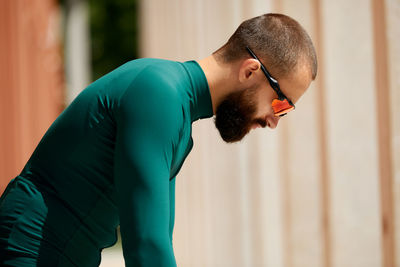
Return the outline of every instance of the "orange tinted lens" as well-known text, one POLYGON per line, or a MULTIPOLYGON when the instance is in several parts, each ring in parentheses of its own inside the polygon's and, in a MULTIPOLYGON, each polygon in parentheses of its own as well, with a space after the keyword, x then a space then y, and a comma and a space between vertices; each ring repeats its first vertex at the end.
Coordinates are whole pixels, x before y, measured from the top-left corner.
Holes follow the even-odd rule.
POLYGON ((289 103, 287 99, 282 100, 276 99, 275 98, 272 102, 272 106, 274 113, 275 116, 280 116, 285 114, 289 112, 295 108, 291 105, 289 103))

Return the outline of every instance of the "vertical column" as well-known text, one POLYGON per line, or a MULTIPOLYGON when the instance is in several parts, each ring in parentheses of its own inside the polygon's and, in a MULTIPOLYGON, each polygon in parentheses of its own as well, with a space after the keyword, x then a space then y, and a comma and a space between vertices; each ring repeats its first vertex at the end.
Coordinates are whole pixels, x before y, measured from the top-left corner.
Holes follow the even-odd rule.
POLYGON ((393 191, 392 187, 393 181, 391 150, 392 145, 391 132, 391 124, 390 99, 388 63, 388 50, 386 24, 386 13, 384 1, 372 0, 374 44, 375 70, 375 79, 376 97, 377 111, 376 116, 378 125, 377 130, 379 145, 378 144, 379 159, 381 203, 382 225, 382 267, 395 266, 394 235, 393 191))
POLYGON ((2 40, 0 43, 1 48, 0 51, 1 58, 0 62, 1 74, 0 107, 1 111, 0 115, 2 130, 0 131, 1 139, 0 137, 1 151, 0 172, 0 191, 2 193, 10 179, 17 174, 20 153, 18 144, 16 141, 17 134, 16 129, 17 121, 16 104, 16 98, 15 94, 17 78, 16 80, 15 75, 17 73, 15 61, 18 54, 17 53, 16 45, 17 41, 16 36, 16 31, 18 23, 18 19, 15 15, 16 6, 14 1, 2 1, 0 4, 0 10, 1 14, 0 19, 0 23, 2 40))
POLYGON ((318 127, 317 131, 319 135, 320 171, 320 175, 321 215, 320 220, 322 224, 322 234, 321 238, 322 242, 321 246, 322 250, 322 266, 327 267, 332 267, 331 248, 331 244, 332 240, 331 235, 331 205, 329 185, 330 185, 329 166, 327 136, 326 94, 325 71, 325 59, 324 32, 322 22, 322 11, 321 0, 313 0, 314 33, 312 35, 315 42, 315 47, 317 51, 318 65, 318 74, 315 82, 318 89, 316 93, 317 95, 317 115, 318 127))
POLYGON ((372 11, 370 5, 366 5, 364 1, 347 1, 343 0, 333 1, 322 0, 322 22, 324 35, 323 39, 324 47, 327 117, 327 132, 329 167, 331 205, 332 261, 332 267, 375 267, 382 265, 380 220, 381 216, 379 190, 379 171, 376 126, 377 128, 376 113, 374 68, 372 11))
POLYGON ((6 155, 2 161, 0 191, 2 192, 9 180, 17 175, 21 170, 46 130, 61 110, 63 106, 62 99, 62 64, 61 60, 58 34, 59 28, 58 22, 59 18, 58 8, 54 0, 37 1, 21 0, 14 1, 0 1, 0 8, 1 12, 0 23, 3 38, 1 44, 2 48, 0 65, 1 75, 1 85, 2 89, 0 101, 2 112, 0 124, 2 125, 1 152, 6 155))
POLYGON ((387 75, 388 83, 389 97, 387 105, 390 106, 389 112, 390 136, 390 142, 391 172, 392 177, 391 188, 386 188, 392 192, 386 192, 389 194, 393 194, 392 201, 393 208, 392 209, 393 217, 391 221, 393 224, 393 230, 392 234, 394 239, 393 244, 389 236, 387 236, 388 240, 393 246, 393 248, 389 248, 388 252, 393 255, 392 266, 400 267, 400 104, 400 75, 400 27, 397 26, 400 24, 400 2, 396 0, 384 0, 385 14, 384 19, 387 27, 384 30, 386 33, 387 56, 386 54, 388 69, 387 75))
POLYGON ((66 94, 66 103, 68 104, 91 82, 90 65, 90 47, 89 16, 89 10, 87 0, 67 0, 65 5, 66 9, 66 38, 65 42, 66 76, 67 89, 66 94))

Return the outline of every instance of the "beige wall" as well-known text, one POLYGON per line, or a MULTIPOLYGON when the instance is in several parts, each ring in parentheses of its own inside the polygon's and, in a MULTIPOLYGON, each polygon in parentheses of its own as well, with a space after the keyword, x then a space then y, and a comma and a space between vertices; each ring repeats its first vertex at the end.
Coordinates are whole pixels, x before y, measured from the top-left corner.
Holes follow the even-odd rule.
POLYGON ((222 45, 242 20, 268 12, 282 12, 294 17, 308 30, 317 47, 320 65, 318 78, 297 105, 296 112, 284 118, 276 131, 257 130, 238 145, 226 145, 220 139, 211 119, 194 123, 195 146, 177 180, 177 210, 174 243, 178 266, 195 266, 348 267, 383 267, 400 266, 400 228, 400 93, 400 2, 396 0, 379 1, 349 0, 330 1, 322 0, 229 1, 225 0, 174 0, 168 1, 142 0, 142 56, 167 58, 178 60, 199 59, 206 56, 222 45))

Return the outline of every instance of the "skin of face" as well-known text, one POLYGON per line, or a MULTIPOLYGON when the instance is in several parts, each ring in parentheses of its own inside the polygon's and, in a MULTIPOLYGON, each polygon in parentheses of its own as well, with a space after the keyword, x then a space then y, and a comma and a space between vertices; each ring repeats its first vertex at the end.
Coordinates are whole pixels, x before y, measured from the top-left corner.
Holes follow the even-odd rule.
MULTIPOLYGON (((276 128, 281 117, 274 116, 272 105, 272 100, 277 98, 277 94, 272 88, 260 67, 260 63, 254 59, 245 59, 241 65, 238 72, 238 89, 225 97, 217 108, 216 116, 215 120, 216 126, 225 142, 235 142, 239 141, 252 129, 260 127, 268 127, 272 129, 276 128)), ((278 79, 282 92, 295 104, 305 92, 309 86, 312 80, 310 70, 307 65, 300 62, 293 73, 287 77, 278 79)))
MULTIPOLYGON (((286 78, 278 79, 281 90, 285 95, 288 98, 295 104, 297 103, 300 98, 306 91, 309 87, 312 81, 310 71, 308 67, 304 64, 300 65, 293 74, 286 78)), ((273 111, 271 104, 272 104, 273 99, 279 98, 278 97, 275 91, 274 91, 265 77, 264 82, 264 86, 262 86, 258 92, 257 98, 257 112, 256 117, 263 118, 265 119, 269 128, 274 129, 276 128, 278 124, 281 117, 275 117, 273 111)))

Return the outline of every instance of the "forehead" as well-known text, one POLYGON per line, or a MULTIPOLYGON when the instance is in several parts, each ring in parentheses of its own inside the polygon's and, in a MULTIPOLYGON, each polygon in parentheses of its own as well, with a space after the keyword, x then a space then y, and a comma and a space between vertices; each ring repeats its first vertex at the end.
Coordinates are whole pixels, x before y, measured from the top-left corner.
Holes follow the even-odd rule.
POLYGON ((279 84, 282 91, 293 103, 296 103, 309 87, 312 80, 311 76, 311 72, 310 68, 306 65, 303 64, 297 68, 297 69, 293 74, 286 78, 279 79, 279 84))

